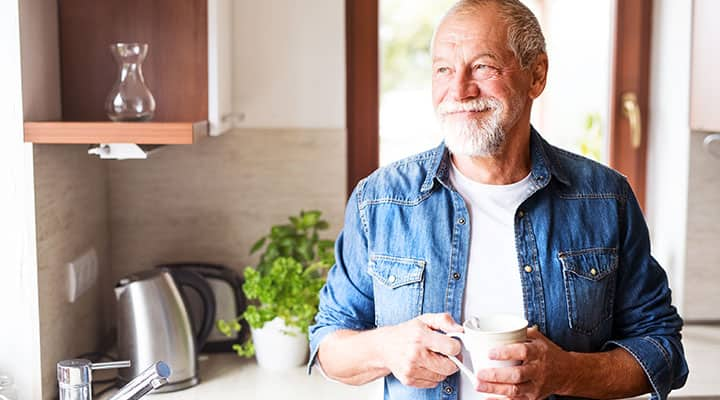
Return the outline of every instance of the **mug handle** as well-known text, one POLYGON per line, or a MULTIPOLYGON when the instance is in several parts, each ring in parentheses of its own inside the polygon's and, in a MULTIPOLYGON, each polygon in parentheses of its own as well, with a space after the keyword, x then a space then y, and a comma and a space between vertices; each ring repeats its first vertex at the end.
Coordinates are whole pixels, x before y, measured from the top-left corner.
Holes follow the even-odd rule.
MULTIPOLYGON (((476 383, 477 379, 473 371, 466 366, 456 357, 451 355, 446 355, 460 370, 463 373, 472 381, 470 382, 476 383)), ((451 332, 447 333, 444 333, 448 336, 459 339, 462 341, 464 340, 464 334, 459 332, 451 332)))

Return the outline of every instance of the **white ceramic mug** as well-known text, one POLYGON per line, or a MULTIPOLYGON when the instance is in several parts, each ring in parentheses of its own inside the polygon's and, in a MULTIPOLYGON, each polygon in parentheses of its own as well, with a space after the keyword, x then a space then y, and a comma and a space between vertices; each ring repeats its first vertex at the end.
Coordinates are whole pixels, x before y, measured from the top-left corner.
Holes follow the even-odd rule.
MULTIPOLYGON (((494 368, 519 365, 519 361, 509 360, 491 360, 488 356, 489 350, 503 345, 522 342, 526 341, 526 334, 528 322, 523 318, 509 314, 492 314, 486 316, 470 318, 463 323, 464 333, 454 332, 446 333, 446 335, 460 339, 465 347, 469 351, 474 369, 494 368)), ((473 383, 477 382, 476 374, 454 356, 448 356, 473 383)))

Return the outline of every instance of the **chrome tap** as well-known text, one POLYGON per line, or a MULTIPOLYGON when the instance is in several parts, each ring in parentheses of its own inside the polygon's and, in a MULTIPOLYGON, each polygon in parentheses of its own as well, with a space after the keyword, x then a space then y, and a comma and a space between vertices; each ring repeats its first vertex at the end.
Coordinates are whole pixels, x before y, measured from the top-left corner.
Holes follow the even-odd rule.
POLYGON ((151 391, 160 387, 168 383, 167 379, 171 373, 170 367, 162 361, 158 361, 147 368, 122 388, 108 400, 136 400, 141 398, 151 391))
MULTIPOLYGON (((59 390, 59 400, 92 400, 92 371, 97 370, 130 367, 130 361, 122 361, 102 363, 94 363, 85 359, 63 360, 57 364, 57 375, 59 390)), ((138 400, 151 391, 165 385, 171 373, 169 366, 161 360, 151 365, 112 396, 109 400, 138 400)))

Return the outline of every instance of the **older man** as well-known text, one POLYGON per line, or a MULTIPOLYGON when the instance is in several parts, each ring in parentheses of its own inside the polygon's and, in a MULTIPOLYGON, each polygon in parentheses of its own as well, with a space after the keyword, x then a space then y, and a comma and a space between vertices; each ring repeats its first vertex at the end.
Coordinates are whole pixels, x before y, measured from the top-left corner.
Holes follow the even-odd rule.
POLYGON ((683 386, 688 372, 680 339, 682 322, 671 302, 665 273, 650 254, 648 232, 636 200, 625 178, 611 169, 549 145, 529 124, 532 104, 545 87, 548 64, 544 39, 535 16, 517 0, 460 0, 439 24, 432 45, 433 102, 446 140, 439 147, 383 167, 359 183, 347 205, 344 229, 336 244, 337 264, 331 269, 311 336, 312 359, 330 378, 357 385, 385 376, 385 398, 403 399, 473 399, 481 392, 526 399, 566 396, 597 398, 622 398, 649 392, 663 400, 672 388, 683 386), (478 370, 476 384, 461 378, 447 355, 460 354, 461 345, 441 332, 462 331, 459 321, 466 317, 501 311, 523 315, 531 323, 527 342, 498 348, 489 354, 493 359, 522 361, 520 366, 478 370))

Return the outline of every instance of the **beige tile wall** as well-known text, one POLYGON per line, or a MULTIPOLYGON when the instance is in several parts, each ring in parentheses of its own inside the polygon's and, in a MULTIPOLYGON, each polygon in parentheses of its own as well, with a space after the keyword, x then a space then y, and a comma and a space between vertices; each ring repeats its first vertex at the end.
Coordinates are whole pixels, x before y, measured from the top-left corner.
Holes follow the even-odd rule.
POLYGON ((195 260, 222 263, 241 271, 244 266, 255 261, 248 253, 251 244, 273 224, 285 222, 287 216, 303 209, 321 209, 332 226, 326 236, 334 239, 341 227, 345 200, 345 130, 237 130, 216 138, 208 138, 193 146, 168 146, 151 155, 148 160, 102 161, 86 155, 87 146, 63 145, 35 145, 35 173, 43 398, 51 399, 55 392, 55 364, 58 360, 101 349, 111 337, 110 328, 114 323, 114 300, 112 288, 118 277, 164 262, 195 260), (97 251, 100 265, 99 284, 72 304, 67 301, 67 263, 91 247, 97 251))
POLYGON ((703 147, 703 142, 707 134, 694 131, 691 135, 690 150, 690 166, 688 190, 687 253, 687 261, 685 273, 685 292, 684 317, 689 320, 720 320, 720 289, 720 216, 720 158, 712 155, 703 147))
POLYGON ((109 167, 110 210, 112 233, 111 255, 114 279, 165 262, 189 260, 221 263, 239 270, 256 260, 247 254, 253 242, 268 232, 270 225, 286 222, 288 216, 302 210, 321 209, 331 225, 326 237, 334 239, 340 229, 344 212, 346 171, 345 130, 334 129, 312 130, 258 130, 238 129, 219 137, 208 138, 193 146, 167 146, 145 160, 111 161, 109 167))
POLYGON ((55 366, 59 360, 73 358, 82 353, 101 350, 103 340, 107 337, 107 326, 104 321, 110 302, 110 267, 108 211, 107 206, 107 164, 86 155, 87 146, 77 145, 34 145, 36 215, 41 352, 43 399, 53 399, 57 388, 55 366), (99 266, 98 283, 73 303, 68 302, 68 263, 92 247, 97 251, 99 266))

